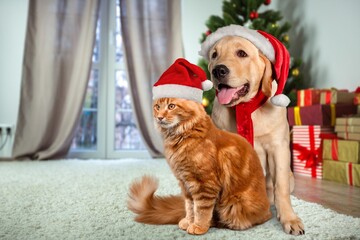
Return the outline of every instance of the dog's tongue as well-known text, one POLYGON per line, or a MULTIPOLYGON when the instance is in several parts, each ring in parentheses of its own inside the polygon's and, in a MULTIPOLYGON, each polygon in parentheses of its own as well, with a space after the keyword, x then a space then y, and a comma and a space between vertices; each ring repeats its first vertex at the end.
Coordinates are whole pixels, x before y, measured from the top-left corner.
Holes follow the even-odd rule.
POLYGON ((218 92, 217 97, 220 104, 226 104, 230 103, 236 93, 239 89, 237 88, 223 88, 218 92))

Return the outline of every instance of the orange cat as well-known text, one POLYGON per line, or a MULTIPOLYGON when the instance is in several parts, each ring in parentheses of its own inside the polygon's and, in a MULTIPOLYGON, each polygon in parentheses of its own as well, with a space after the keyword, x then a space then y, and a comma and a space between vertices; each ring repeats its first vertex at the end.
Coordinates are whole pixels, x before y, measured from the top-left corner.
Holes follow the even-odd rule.
POLYGON ((191 234, 203 234, 207 232, 210 226, 226 227, 231 229, 242 230, 264 222, 271 218, 270 206, 266 193, 265 180, 260 162, 251 145, 243 137, 216 128, 209 116, 205 112, 201 104, 193 101, 177 98, 161 98, 154 101, 153 112, 156 124, 164 139, 165 149, 165 155, 168 163, 179 182, 183 196, 172 196, 162 197, 154 195, 157 188, 157 180, 151 177, 144 176, 141 181, 133 183, 130 189, 128 208, 137 214, 136 221, 151 224, 178 224, 180 228, 191 234))

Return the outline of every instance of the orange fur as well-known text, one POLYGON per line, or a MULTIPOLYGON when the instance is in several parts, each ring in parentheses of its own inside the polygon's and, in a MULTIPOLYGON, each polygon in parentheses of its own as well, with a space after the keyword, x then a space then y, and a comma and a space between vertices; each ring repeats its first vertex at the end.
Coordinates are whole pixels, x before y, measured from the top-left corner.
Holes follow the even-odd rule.
POLYGON ((265 180, 260 162, 251 145, 242 136, 217 129, 200 104, 189 100, 173 98, 163 98, 154 101, 154 116, 156 124, 164 139, 165 155, 169 165, 179 182, 183 196, 158 197, 154 195, 157 187, 157 181, 145 176, 140 183, 133 183, 130 189, 129 209, 137 214, 136 221, 153 224, 162 224, 178 222, 180 228, 191 234, 205 234, 211 225, 233 229, 243 230, 266 221, 271 218, 270 206, 266 193, 265 180))
POLYGON ((154 194, 158 186, 158 182, 155 178, 148 176, 144 176, 140 181, 136 181, 131 184, 128 203, 128 208, 135 213, 139 215, 134 219, 139 222, 151 224, 176 224, 185 216, 184 201, 181 196, 174 196, 172 195, 164 197, 155 196, 154 194), (158 213, 168 213, 163 215, 158 213))

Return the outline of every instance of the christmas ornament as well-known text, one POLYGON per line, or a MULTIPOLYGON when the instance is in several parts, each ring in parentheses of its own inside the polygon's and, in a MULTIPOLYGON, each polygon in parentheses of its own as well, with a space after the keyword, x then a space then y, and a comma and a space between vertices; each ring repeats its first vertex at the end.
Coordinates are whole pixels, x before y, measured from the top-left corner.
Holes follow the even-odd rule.
POLYGON ((271 0, 265 0, 264 3, 265 5, 269 5, 271 2, 271 0))
POLYGON ((298 73, 300 73, 298 68, 296 68, 292 70, 291 74, 296 77, 300 74, 298 73))
POLYGON ((283 39, 286 43, 287 42, 289 41, 289 37, 286 33, 283 37, 283 39))
POLYGON ((212 33, 211 30, 209 30, 204 34, 207 36, 211 34, 212 33))
POLYGON ((251 20, 258 18, 258 12, 254 11, 253 10, 250 14, 250 19, 253 19, 251 20))
POLYGON ((202 105, 205 107, 209 106, 209 100, 208 99, 204 97, 202 100, 202 105))

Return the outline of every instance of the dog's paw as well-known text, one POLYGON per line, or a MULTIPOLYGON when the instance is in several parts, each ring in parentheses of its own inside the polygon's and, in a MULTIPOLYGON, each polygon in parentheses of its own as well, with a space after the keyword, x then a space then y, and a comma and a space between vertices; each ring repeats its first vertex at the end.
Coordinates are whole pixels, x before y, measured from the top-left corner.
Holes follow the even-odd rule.
POLYGON ((188 219, 184 218, 178 223, 179 228, 183 230, 187 230, 188 226, 189 228, 190 223, 188 219))
POLYGON ((287 220, 280 219, 282 225, 285 232, 289 234, 296 235, 301 235, 305 234, 304 226, 301 220, 301 219, 296 216, 294 218, 287 220))
POLYGON ((193 223, 191 223, 187 229, 187 231, 189 234, 198 235, 204 234, 208 231, 209 227, 204 226, 200 226, 193 223))

